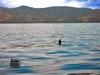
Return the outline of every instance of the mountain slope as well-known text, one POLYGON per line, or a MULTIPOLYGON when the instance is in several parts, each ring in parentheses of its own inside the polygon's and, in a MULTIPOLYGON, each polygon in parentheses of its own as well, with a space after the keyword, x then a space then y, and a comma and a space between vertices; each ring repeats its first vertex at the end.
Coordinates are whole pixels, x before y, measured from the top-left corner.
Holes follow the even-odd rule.
POLYGON ((86 8, 81 8, 65 7, 57 7, 41 8, 33 8, 25 6, 21 6, 19 7, 10 9, 6 8, 0 7, 0 23, 40 23, 38 22, 47 23, 62 23, 62 22, 66 23, 69 22, 67 23, 72 22, 100 22, 100 10, 98 9, 94 10, 86 8))

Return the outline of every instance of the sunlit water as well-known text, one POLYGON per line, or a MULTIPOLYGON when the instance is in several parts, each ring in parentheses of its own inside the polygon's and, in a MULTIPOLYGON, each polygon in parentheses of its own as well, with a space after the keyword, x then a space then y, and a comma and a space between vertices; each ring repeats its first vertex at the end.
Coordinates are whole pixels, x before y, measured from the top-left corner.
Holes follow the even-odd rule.
POLYGON ((66 75, 72 73, 87 73, 100 74, 100 23, 45 23, 34 24, 36 23, 32 24, 0 24, 0 75, 66 75), (10 65, 10 60, 11 58, 15 58, 20 59, 21 65, 21 67, 19 68, 11 68, 10 65), (62 39, 62 45, 58 45, 58 40, 61 39, 62 39))

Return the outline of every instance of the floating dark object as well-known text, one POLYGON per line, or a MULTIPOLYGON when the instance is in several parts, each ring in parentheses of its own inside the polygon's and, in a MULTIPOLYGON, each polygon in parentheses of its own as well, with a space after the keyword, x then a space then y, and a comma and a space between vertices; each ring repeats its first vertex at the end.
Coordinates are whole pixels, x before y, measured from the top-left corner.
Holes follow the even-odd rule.
POLYGON ((13 59, 11 58, 10 64, 11 68, 20 68, 20 63, 19 59, 13 59))
POLYGON ((58 42, 60 46, 62 41, 61 40, 61 38, 58 42))

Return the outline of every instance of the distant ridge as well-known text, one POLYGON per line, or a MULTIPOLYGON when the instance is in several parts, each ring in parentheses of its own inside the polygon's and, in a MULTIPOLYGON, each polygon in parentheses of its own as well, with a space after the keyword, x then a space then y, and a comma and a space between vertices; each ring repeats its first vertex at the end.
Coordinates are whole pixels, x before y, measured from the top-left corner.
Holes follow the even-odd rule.
POLYGON ((19 6, 21 7, 14 8, 10 8, 0 7, 0 23, 83 23, 100 22, 100 9, 96 9, 94 10, 87 8, 82 8, 66 7, 67 6, 62 7, 58 6, 60 7, 56 7, 40 8, 34 8, 26 6, 19 6))

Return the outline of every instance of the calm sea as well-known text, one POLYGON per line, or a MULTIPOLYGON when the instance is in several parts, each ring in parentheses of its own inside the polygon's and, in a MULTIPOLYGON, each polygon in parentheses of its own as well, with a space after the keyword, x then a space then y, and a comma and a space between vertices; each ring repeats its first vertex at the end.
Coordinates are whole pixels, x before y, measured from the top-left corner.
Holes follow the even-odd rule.
POLYGON ((24 23, 26 24, 21 23, 23 24, 0 24, 0 75, 66 75, 72 73, 90 73, 94 75, 96 74, 100 74, 100 23, 30 23, 32 24, 24 23), (20 68, 11 68, 10 66, 10 62, 11 58, 16 59, 20 59, 21 64, 20 68), (60 39, 62 40, 62 44, 60 45, 58 45, 58 40, 60 39))

